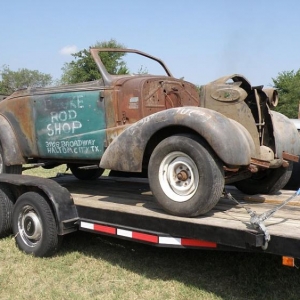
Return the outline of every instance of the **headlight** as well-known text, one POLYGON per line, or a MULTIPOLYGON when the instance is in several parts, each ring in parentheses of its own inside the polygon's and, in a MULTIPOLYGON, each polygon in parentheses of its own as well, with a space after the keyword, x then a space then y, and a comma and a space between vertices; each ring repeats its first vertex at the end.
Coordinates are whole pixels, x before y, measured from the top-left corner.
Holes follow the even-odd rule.
POLYGON ((268 103, 271 108, 274 107, 276 107, 278 103, 278 94, 277 90, 276 90, 272 88, 267 88, 269 89, 263 89, 263 92, 267 95, 268 99, 268 103))

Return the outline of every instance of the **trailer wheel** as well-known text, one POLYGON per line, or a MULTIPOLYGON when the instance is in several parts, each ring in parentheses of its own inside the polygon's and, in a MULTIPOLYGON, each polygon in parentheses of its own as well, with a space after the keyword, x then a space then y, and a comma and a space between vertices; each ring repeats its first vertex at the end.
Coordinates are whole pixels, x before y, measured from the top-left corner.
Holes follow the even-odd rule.
POLYGON ((12 232, 12 215, 14 202, 13 201, 13 196, 11 192, 7 187, 1 186, 0 187, 0 238, 4 237, 8 235, 12 232))
POLYGON ((0 147, 0 174, 4 173, 13 174, 21 174, 22 172, 22 165, 13 165, 9 166, 5 165, 4 155, 3 150, 1 144, 0 147))
POLYGON ((217 158, 205 147, 203 142, 194 136, 188 135, 175 135, 162 140, 154 150, 150 158, 148 171, 149 183, 153 194, 158 203, 168 212, 175 215, 187 217, 191 217, 206 213, 214 207, 221 196, 224 185, 224 180, 223 171, 217 158))
POLYGON ((104 170, 105 169, 100 168, 90 169, 83 169, 79 168, 83 165, 73 164, 69 164, 69 167, 72 173, 77 179, 84 180, 94 180, 98 178, 103 174, 104 170))
POLYGON ((43 196, 35 192, 27 192, 19 197, 14 207, 12 219, 13 227, 13 231, 18 248, 26 253, 39 257, 43 257, 50 256, 58 250, 60 243, 62 237, 57 235, 57 224, 49 204, 43 196))
POLYGON ((293 167, 293 163, 289 163, 291 164, 286 168, 281 167, 274 169, 268 169, 257 173, 252 175, 252 177, 246 179, 235 183, 234 184, 239 190, 246 194, 252 195, 255 194, 275 194, 285 186, 289 180, 291 176, 293 167))

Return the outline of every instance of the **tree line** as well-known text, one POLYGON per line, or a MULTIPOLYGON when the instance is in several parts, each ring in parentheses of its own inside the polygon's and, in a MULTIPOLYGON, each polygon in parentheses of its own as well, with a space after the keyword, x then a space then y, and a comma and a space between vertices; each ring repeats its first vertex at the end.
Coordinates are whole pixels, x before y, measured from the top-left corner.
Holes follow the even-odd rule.
MULTIPOLYGON (((50 74, 45 74, 36 70, 31 70, 23 68, 13 72, 6 64, 0 70, 0 95, 9 95, 19 89, 31 87, 43 87, 60 84, 63 85, 91 81, 100 79, 100 74, 90 54, 89 49, 84 49, 71 55, 75 58, 71 62, 65 63, 62 69, 62 75, 60 79, 55 81, 50 74)), ((298 118, 298 114, 300 98, 300 68, 297 72, 293 70, 280 72, 276 77, 272 78, 273 83, 273 87, 277 89, 279 94, 279 102, 275 110, 282 113, 290 118, 298 118)), ((112 74, 127 74, 128 70, 126 64, 122 58, 124 54, 120 52, 100 52, 101 58, 108 70, 112 74)), ((119 43, 116 40, 112 39, 108 41, 98 42, 89 48, 126 48, 124 45, 119 43)))

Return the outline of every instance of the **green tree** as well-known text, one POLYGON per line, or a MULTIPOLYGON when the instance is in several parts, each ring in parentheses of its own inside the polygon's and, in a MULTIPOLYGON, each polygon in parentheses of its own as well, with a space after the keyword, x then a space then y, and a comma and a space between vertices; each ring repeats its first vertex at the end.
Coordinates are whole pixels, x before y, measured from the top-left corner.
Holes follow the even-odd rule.
POLYGON ((30 70, 25 68, 14 71, 10 70, 8 66, 3 66, 1 71, 0 69, 0 74, 2 79, 0 82, 0 94, 4 94, 9 95, 15 91, 22 88, 35 87, 42 87, 46 86, 51 85, 52 81, 52 76, 49 74, 45 74, 40 72, 36 70, 30 70))
POLYGON ((274 85, 274 87, 278 89, 279 97, 279 101, 278 106, 274 109, 290 118, 298 118, 298 114, 300 97, 300 68, 296 73, 294 70, 288 71, 280 72, 276 78, 272 78, 274 85))
MULTIPOLYGON (((69 63, 65 63, 64 67, 62 68, 63 74, 61 78, 61 84, 70 84, 91 81, 97 80, 101 78, 101 75, 88 49, 85 49, 71 55, 76 59, 69 63)), ((122 58, 125 54, 121 52, 104 52, 99 54, 102 61, 110 74, 127 74, 128 70, 125 63, 122 58)), ((124 45, 118 43, 113 39, 108 41, 98 42, 89 48, 125 48, 124 45)))

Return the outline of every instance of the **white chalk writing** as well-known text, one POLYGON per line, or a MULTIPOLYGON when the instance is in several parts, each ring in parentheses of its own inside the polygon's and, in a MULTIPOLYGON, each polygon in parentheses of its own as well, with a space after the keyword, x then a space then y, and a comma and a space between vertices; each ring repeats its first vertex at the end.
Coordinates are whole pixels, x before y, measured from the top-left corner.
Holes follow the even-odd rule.
POLYGON ((83 95, 78 95, 72 99, 69 103, 69 108, 71 109, 66 109, 58 111, 54 111, 50 112, 50 122, 47 126, 47 131, 48 136, 55 136, 63 134, 75 134, 76 130, 82 128, 82 123, 76 119, 77 117, 77 113, 76 109, 80 109, 84 108, 83 101, 83 95))
POLYGON ((85 154, 97 152, 101 152, 99 148, 99 146, 95 145, 95 140, 75 140, 71 141, 46 141, 46 145, 47 153, 58 154, 85 154))

